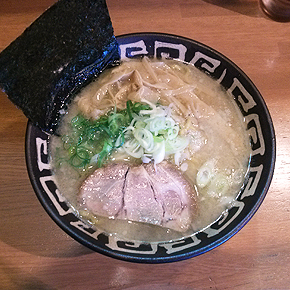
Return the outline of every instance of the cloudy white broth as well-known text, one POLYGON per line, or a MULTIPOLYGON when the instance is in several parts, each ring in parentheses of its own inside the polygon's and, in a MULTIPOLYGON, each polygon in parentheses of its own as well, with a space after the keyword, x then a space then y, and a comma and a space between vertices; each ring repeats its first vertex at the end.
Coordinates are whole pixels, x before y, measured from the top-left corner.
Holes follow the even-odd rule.
POLYGON ((99 78, 81 91, 62 118, 58 134, 50 138, 50 153, 57 186, 77 215, 86 222, 110 235, 116 235, 122 238, 143 241, 166 241, 191 235, 209 226, 226 211, 237 197, 246 179, 251 153, 250 140, 243 117, 233 98, 213 79, 193 66, 176 60, 151 59, 146 58, 124 61, 119 65, 103 72, 99 78))

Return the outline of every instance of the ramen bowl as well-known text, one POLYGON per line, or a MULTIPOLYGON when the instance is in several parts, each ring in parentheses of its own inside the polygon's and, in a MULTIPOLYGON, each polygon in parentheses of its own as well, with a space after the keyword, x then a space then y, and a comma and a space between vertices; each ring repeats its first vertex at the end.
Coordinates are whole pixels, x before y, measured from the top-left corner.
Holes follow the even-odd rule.
POLYGON ((239 231, 252 217, 263 201, 269 188, 274 169, 275 157, 275 137, 273 125, 268 110, 262 97, 256 87, 240 68, 220 53, 209 47, 193 40, 178 36, 158 33, 141 33, 118 36, 117 38, 121 60, 142 56, 167 57, 184 61, 192 64, 202 71, 218 81, 233 98, 237 104, 246 121, 247 130, 251 138, 252 153, 247 180, 234 203, 221 217, 208 227, 190 236, 185 236, 180 239, 161 242, 143 242, 125 239, 112 235, 108 235, 96 226, 92 227, 87 223, 76 216, 57 187, 51 168, 48 146, 49 135, 28 121, 26 136, 26 159, 29 176, 36 194, 42 205, 54 221, 67 233, 80 243, 97 252, 116 258, 133 262, 156 263, 171 262, 190 258, 204 253, 222 244, 239 231))

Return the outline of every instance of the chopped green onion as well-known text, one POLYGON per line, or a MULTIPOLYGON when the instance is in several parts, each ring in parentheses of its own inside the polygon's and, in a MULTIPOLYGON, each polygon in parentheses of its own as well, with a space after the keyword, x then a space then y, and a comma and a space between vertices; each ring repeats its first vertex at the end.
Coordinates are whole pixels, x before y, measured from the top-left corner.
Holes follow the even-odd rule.
POLYGON ((154 145, 154 141, 152 133, 144 128, 139 128, 134 130, 133 135, 138 143, 147 151, 151 151, 153 149, 154 145))
MULTIPOLYGON (((147 160, 154 160, 154 164, 161 163, 167 155, 174 154, 179 154, 189 145, 189 139, 184 136, 179 136, 179 127, 170 115, 170 111, 169 107, 164 107, 158 104, 156 105, 144 100, 147 104, 147 108, 143 108, 140 110, 138 115, 132 114, 133 119, 129 127, 128 127, 123 131, 125 139, 124 145, 122 147, 126 153, 136 158, 143 152, 142 158, 143 162, 150 162, 147 160)), ((174 159, 179 160, 179 157, 174 159)))
POLYGON ((198 187, 202 188, 208 185, 215 174, 215 161, 216 160, 212 159, 203 164, 200 168, 197 173, 196 179, 196 183, 198 187))
POLYGON ((133 139, 129 139, 131 140, 126 141, 122 147, 125 151, 126 153, 135 158, 141 158, 143 156, 144 152, 144 151, 143 147, 139 144, 137 140, 133 139))
POLYGON ((111 151, 113 147, 112 146, 108 141, 105 141, 105 143, 103 147, 103 149, 99 154, 98 161, 97 163, 98 167, 101 167, 103 164, 105 160, 111 151))
POLYGON ((74 167, 84 169, 89 165, 93 163, 100 167, 104 164, 114 149, 123 150, 132 157, 136 158, 140 158, 145 162, 149 162, 153 159, 155 164, 160 163, 168 154, 179 154, 188 144, 188 139, 179 135, 179 127, 172 118, 170 114, 170 108, 162 106, 158 104, 154 104, 146 100, 142 100, 142 102, 137 102, 127 101, 125 110, 116 111, 116 108, 107 114, 100 117, 96 120, 90 120, 81 115, 77 115, 71 119, 71 133, 66 135, 62 136, 63 148, 67 152, 70 164, 74 167))
POLYGON ((133 102, 129 100, 128 102, 127 100, 126 106, 128 115, 130 122, 131 122, 133 118, 132 115, 132 109, 131 109, 133 105, 132 103, 133 102))

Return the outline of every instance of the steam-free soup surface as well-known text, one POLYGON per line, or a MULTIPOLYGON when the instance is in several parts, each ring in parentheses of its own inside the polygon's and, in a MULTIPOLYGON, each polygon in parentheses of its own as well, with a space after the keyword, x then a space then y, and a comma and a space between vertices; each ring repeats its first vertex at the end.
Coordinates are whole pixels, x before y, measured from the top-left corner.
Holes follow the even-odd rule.
POLYGON ((50 149, 54 172, 58 187, 78 216, 109 234, 117 235, 123 238, 145 241, 165 241, 191 235, 207 227, 229 208, 241 190, 247 173, 251 151, 249 138, 242 115, 232 97, 214 80, 191 65, 173 60, 153 60, 145 59, 127 61, 112 69, 107 70, 94 82, 88 86, 77 96, 65 115, 59 129, 60 136, 53 136, 50 140, 50 149), (97 215, 82 206, 79 197, 79 192, 82 184, 94 171, 113 163, 123 163, 138 167, 143 163, 148 163, 157 168, 162 161, 171 163, 190 185, 195 193, 196 205, 195 212, 189 226, 184 231, 145 223, 97 215), (115 133, 108 139, 108 129, 115 133), (141 141, 135 136, 142 132, 141 141), (148 130, 150 136, 143 142, 148 130), (148 139, 152 143, 150 148, 148 139))

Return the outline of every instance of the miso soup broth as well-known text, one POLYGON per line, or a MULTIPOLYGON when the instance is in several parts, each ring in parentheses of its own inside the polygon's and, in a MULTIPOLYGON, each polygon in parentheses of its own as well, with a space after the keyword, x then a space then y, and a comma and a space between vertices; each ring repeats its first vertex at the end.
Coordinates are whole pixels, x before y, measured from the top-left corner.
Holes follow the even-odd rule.
POLYGON ((98 79, 83 89, 70 106, 59 127, 58 135, 50 137, 50 153, 57 186, 77 215, 86 222, 111 235, 117 235, 125 239, 153 242, 167 241, 191 235, 209 226, 226 211, 237 197, 245 181, 247 175, 251 153, 250 140, 242 114, 232 97, 214 80, 190 64, 186 64, 175 60, 165 60, 149 59, 145 57, 141 60, 124 61, 119 66, 109 69, 102 73, 98 79), (157 166, 163 160, 172 163, 182 174, 185 180, 190 183, 196 194, 196 210, 188 228, 183 231, 143 222, 124 220, 110 216, 95 215, 80 204, 79 193, 82 183, 98 168, 106 166, 111 163, 121 162, 138 166, 143 163, 151 163, 157 166), (143 134, 137 138, 137 131, 143 134))

